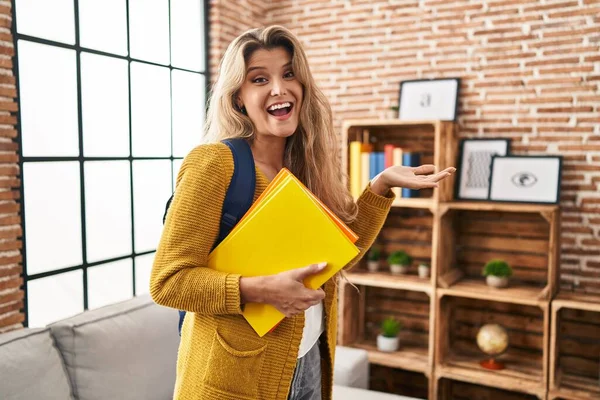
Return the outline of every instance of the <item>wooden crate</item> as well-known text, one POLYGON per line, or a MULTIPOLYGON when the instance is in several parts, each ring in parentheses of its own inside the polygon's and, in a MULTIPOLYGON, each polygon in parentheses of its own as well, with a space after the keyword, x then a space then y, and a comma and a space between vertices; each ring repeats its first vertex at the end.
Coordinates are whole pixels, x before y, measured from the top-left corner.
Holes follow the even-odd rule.
POLYGON ((340 285, 340 311, 338 344, 345 346, 367 349, 370 363, 422 373, 429 376, 433 362, 432 342, 433 338, 432 325, 432 302, 430 297, 423 292, 364 286, 355 287, 347 282, 342 281, 340 285), (399 351, 391 353, 377 351, 376 338, 379 332, 379 324, 387 316, 393 316, 402 322, 404 326, 400 334, 400 346, 399 351))
POLYGON ((537 400, 536 396, 519 392, 504 390, 487 386, 478 385, 454 380, 442 378, 437 382, 437 399, 442 400, 500 400, 537 400))
MULTIPOLYGON (((454 123, 446 121, 403 121, 395 120, 352 120, 344 122, 342 130, 342 169, 349 174, 349 142, 363 139, 363 131, 368 131, 375 151, 383 151, 384 144, 391 144, 402 147, 405 152, 421 152, 421 164, 435 164, 440 170, 454 165, 457 158, 458 143, 456 135, 456 127, 454 123)), ((438 190, 426 190, 420 191, 420 198, 410 198, 398 199, 393 205, 398 206, 434 209, 440 201, 449 201, 453 198, 454 176, 441 183, 438 190)))
POLYGON ((435 374, 440 377, 530 394, 542 398, 546 396, 547 374, 548 333, 549 311, 547 306, 527 306, 504 302, 490 301, 445 295, 443 289, 438 289, 437 294, 439 303, 437 307, 435 333, 436 331, 435 374), (489 358, 476 346, 476 336, 480 327, 488 323, 497 323, 505 327, 509 333, 509 349, 497 359, 505 363, 506 368, 498 371, 490 371, 480 366, 479 361, 489 358))
POLYGON ((377 365, 371 365, 370 370, 370 377, 369 390, 392 393, 399 395, 416 398, 423 399, 429 398, 429 380, 427 376, 421 373, 413 372, 394 368, 390 368, 377 365))
POLYGON ((492 300, 509 301, 530 305, 547 304, 555 290, 559 244, 558 226, 560 214, 557 206, 549 206, 495 203, 472 203, 454 202, 440 205, 440 218, 439 239, 438 287, 449 289, 450 293, 492 300), (513 274, 508 288, 498 289, 487 287, 482 271, 486 262, 494 258, 505 259, 513 268, 513 274))
POLYGON ((550 356, 550 381, 549 390, 552 398, 559 398, 581 400, 600 399, 600 297, 571 294, 559 294, 552 304, 552 318, 550 356))

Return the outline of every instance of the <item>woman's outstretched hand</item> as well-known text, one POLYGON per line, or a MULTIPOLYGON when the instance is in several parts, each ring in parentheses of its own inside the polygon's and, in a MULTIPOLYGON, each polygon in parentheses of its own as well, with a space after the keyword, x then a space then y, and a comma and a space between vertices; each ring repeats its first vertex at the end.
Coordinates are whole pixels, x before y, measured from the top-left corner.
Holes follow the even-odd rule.
POLYGON ((386 169, 371 181, 371 190, 380 195, 386 194, 388 190, 394 187, 398 187, 412 189, 419 189, 434 188, 438 187, 438 182, 452 175, 457 169, 452 167, 447 168, 442 171, 436 173, 436 166, 428 164, 416 167, 400 166, 393 166, 386 169))
POLYGON ((310 307, 319 304, 325 297, 325 292, 321 289, 314 290, 307 288, 304 284, 304 280, 310 276, 321 272, 325 267, 327 263, 319 263, 269 276, 241 278, 240 287, 242 303, 254 302, 271 304, 287 317, 289 317, 303 312, 310 307))

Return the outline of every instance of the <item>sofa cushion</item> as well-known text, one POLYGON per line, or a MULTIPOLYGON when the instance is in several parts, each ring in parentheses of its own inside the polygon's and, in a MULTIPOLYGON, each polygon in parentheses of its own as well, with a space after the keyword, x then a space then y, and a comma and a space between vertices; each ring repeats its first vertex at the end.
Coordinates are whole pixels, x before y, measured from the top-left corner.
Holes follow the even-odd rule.
POLYGON ((0 335, 0 398, 9 400, 61 400, 72 399, 68 376, 58 350, 55 346, 49 328, 33 328, 31 329, 22 329, 0 335))
POLYGON ((156 305, 147 294, 127 301, 88 311, 71 318, 50 325, 51 331, 62 354, 70 377, 75 398, 83 400, 108 399, 131 400, 163 400, 172 398, 175 380, 176 362, 179 340, 177 311, 156 305))

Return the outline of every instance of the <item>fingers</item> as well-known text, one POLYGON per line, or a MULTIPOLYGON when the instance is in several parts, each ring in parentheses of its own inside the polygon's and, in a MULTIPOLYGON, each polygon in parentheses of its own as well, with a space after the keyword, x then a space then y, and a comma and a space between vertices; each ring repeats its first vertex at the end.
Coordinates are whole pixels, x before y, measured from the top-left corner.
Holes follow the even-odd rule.
POLYGON ((434 173, 436 169, 435 165, 430 164, 427 164, 416 167, 413 168, 413 173, 416 175, 425 175, 434 173))
POLYGON ((308 266, 296 269, 294 272, 294 279, 300 282, 304 281, 304 279, 310 276, 318 273, 322 271, 327 266, 327 262, 323 262, 316 264, 312 264, 308 266))

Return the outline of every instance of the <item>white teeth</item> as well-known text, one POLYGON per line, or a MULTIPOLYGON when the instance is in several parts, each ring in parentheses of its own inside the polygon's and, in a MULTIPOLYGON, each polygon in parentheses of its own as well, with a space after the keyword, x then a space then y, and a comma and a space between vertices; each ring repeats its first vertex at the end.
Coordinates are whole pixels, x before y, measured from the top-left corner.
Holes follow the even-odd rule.
POLYGON ((271 111, 287 107, 291 107, 291 104, 288 102, 284 103, 278 104, 272 106, 267 109, 270 111, 271 111))

